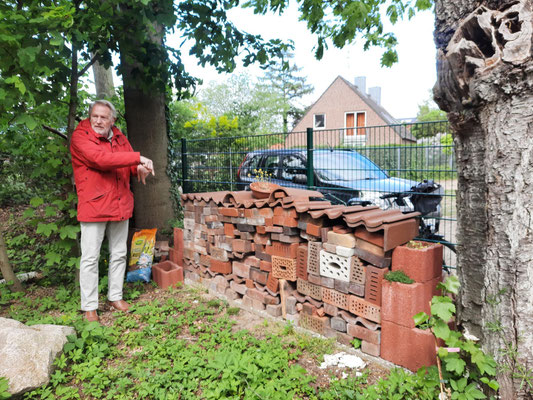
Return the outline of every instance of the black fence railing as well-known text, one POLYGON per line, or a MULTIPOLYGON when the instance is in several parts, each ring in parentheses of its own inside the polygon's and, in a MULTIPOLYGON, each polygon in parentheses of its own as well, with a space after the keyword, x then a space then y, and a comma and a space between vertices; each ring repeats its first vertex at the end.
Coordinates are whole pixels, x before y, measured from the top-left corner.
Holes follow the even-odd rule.
MULTIPOLYGON (((412 207, 411 203, 401 206, 381 196, 390 193, 404 193, 423 180, 432 180, 440 185, 440 189, 431 195, 442 197, 439 210, 427 215, 423 220, 437 233, 428 239, 438 241, 453 247, 456 241, 456 214, 455 201, 457 182, 453 145, 447 121, 325 130, 309 130, 305 132, 297 132, 239 137, 221 137, 202 139, 182 139, 181 148, 174 151, 175 156, 171 164, 183 192, 205 192, 227 190, 246 190, 252 181, 267 180, 283 186, 309 188, 322 192, 327 200, 340 204, 377 204, 384 208, 397 207, 407 212, 412 207)), ((455 266, 455 253, 445 248, 445 264, 450 267, 455 266)))

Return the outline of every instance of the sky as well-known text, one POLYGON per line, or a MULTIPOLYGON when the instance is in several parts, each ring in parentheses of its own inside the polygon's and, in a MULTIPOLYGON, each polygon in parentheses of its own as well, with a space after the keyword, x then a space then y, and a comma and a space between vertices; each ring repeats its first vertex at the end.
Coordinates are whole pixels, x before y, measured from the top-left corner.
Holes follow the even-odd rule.
MULTIPOLYGON (((302 68, 300 75, 307 77, 307 82, 315 87, 315 91, 301 102, 305 105, 311 105, 339 75, 352 82, 356 76, 365 76, 367 89, 374 86, 381 86, 381 105, 397 119, 416 117, 420 105, 430 98, 432 88, 436 80, 436 53, 433 37, 434 16, 431 11, 420 12, 410 20, 400 21, 393 26, 385 24, 385 28, 395 33, 399 43, 397 47, 400 61, 390 68, 379 66, 382 50, 378 48, 363 52, 363 40, 346 46, 342 49, 336 49, 331 44, 320 61, 315 59, 313 48, 317 39, 308 31, 305 23, 298 20, 296 5, 292 2, 292 6, 282 15, 257 16, 250 10, 235 9, 230 11, 230 18, 238 28, 249 33, 262 35, 266 39, 278 38, 284 40, 293 39, 295 47, 293 63, 302 68)), ((219 74, 211 67, 201 68, 193 56, 185 56, 183 60, 189 73, 204 80, 204 86, 216 81, 221 83, 228 78, 227 74, 219 74)), ((240 67, 235 72, 245 72, 253 76, 259 76, 264 73, 259 67, 240 67)), ((177 38, 170 36, 167 43, 176 46, 181 41, 177 38)))

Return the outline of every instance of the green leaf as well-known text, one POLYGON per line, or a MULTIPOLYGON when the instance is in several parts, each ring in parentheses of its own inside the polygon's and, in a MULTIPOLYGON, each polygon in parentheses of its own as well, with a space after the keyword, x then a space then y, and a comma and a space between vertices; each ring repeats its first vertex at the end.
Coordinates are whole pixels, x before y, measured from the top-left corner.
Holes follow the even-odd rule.
POLYGON ((34 216, 35 214, 35 210, 32 208, 28 208, 24 211, 23 216, 25 218, 30 218, 34 216))
POLYGON ((433 296, 431 303, 431 314, 438 317, 447 322, 451 319, 456 310, 455 306, 450 298, 445 296, 433 296))
POLYGON ((35 197, 30 200, 30 205, 33 207, 37 207, 44 203, 44 200, 40 197, 35 197))
POLYGON ((470 399, 485 399, 486 397, 481 391, 477 389, 475 383, 470 383, 465 389, 464 391, 470 399))
POLYGON ((439 283, 440 287, 444 288, 448 293, 457 294, 460 286, 460 284, 457 276, 450 275, 444 282, 440 284, 439 283))
POLYGON ((68 238, 72 239, 76 239, 77 238, 77 234, 80 230, 79 226, 73 225, 67 225, 62 227, 61 227, 59 231, 60 237, 62 239, 68 238))
POLYGON ((434 325, 433 327, 433 331, 434 335, 438 338, 440 338, 446 341, 450 337, 450 333, 451 331, 447 323, 442 320, 436 320, 434 325))
POLYGON ((428 321, 429 320, 429 316, 424 312, 420 312, 413 316, 413 319, 416 327, 428 321))
POLYGON ((56 232, 58 228, 56 224, 54 223, 44 224, 46 223, 39 223, 37 228, 36 233, 41 234, 42 234, 47 237, 49 237, 52 233, 56 232))
POLYGON ((466 363, 466 362, 461 359, 457 354, 449 354, 444 360, 446 370, 450 372, 454 372, 458 375, 462 375, 465 369, 466 363))

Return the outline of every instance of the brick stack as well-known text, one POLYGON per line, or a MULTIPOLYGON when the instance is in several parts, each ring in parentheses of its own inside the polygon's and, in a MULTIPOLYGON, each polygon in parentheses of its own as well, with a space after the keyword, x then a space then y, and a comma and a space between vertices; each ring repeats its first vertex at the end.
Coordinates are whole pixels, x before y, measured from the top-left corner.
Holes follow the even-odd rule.
POLYGON ((391 265, 392 249, 387 247, 387 243, 406 243, 414 237, 417 221, 413 218, 373 208, 332 206, 327 202, 295 202, 297 190, 292 190, 290 196, 273 194, 269 200, 254 201, 248 199, 239 203, 238 198, 245 198, 244 192, 232 192, 233 197, 223 194, 195 194, 182 196, 184 209, 183 254, 185 277, 195 281, 201 281, 215 291, 254 309, 263 310, 274 316, 285 315, 286 319, 297 322, 303 327, 348 344, 355 338, 362 340, 362 351, 380 357, 382 341, 382 280, 391 265), (398 235, 398 222, 409 225, 408 234, 398 235), (281 291, 286 301, 282 305, 281 291), (386 234, 395 231, 394 237, 386 234))

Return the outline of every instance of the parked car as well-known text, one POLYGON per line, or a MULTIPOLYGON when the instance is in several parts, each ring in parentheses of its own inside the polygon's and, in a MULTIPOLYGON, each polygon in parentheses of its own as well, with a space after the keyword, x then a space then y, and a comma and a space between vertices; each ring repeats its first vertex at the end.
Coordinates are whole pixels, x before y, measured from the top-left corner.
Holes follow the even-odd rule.
MULTIPOLYGON (((355 205, 360 204, 365 205, 374 204, 386 209, 394 206, 392 200, 380 198, 386 193, 408 191, 418 182, 394 177, 389 177, 387 173, 366 157, 354 150, 328 149, 318 149, 313 151, 314 177, 314 186, 324 194, 325 198, 335 204, 355 205)), ((260 150, 247 153, 237 173, 238 190, 248 190, 249 184, 265 178, 274 183, 288 187, 307 188, 307 151, 303 149, 283 149, 279 150, 260 150)), ((411 211, 408 205, 403 211, 411 211)))

